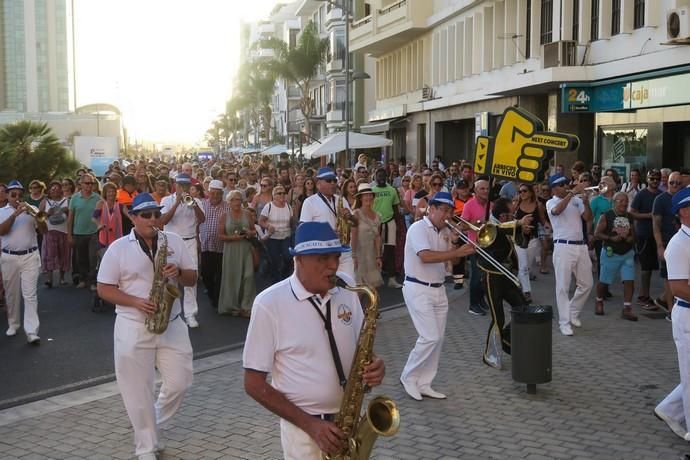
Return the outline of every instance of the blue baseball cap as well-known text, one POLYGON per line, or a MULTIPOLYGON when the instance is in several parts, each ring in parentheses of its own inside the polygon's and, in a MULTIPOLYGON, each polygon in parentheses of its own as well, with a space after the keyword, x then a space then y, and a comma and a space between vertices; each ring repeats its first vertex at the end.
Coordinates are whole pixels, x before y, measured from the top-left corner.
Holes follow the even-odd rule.
POLYGON ((130 209, 128 214, 136 214, 136 213, 148 210, 160 210, 162 207, 156 201, 149 193, 138 193, 134 198, 130 209))
POLYGON ((176 183, 183 184, 191 184, 191 178, 188 174, 184 173, 179 173, 181 174, 177 174, 175 179, 176 183))
POLYGON ((558 186, 565 185, 568 181, 568 179, 562 174, 555 174, 549 177, 549 184, 551 188, 558 186))
POLYGON ((429 202, 429 205, 437 205, 444 204, 454 208, 455 204, 453 199, 450 193, 446 192, 437 192, 434 196, 429 202))
POLYGON ((324 179, 328 180, 329 179, 336 179, 336 175, 332 168, 326 167, 321 167, 317 172, 316 179, 322 180, 324 179))
POLYGON ((12 190, 24 190, 24 188, 21 183, 17 180, 13 180, 11 181, 10 181, 6 188, 7 191, 12 190))
POLYGON ((315 254, 344 253, 351 250, 349 246, 343 246, 335 232, 329 224, 325 222, 304 222, 297 227, 295 235, 295 246, 289 250, 292 256, 315 254))
POLYGON ((685 207, 690 206, 690 187, 685 187, 674 194, 672 198, 672 210, 673 214, 678 214, 680 209, 685 207))

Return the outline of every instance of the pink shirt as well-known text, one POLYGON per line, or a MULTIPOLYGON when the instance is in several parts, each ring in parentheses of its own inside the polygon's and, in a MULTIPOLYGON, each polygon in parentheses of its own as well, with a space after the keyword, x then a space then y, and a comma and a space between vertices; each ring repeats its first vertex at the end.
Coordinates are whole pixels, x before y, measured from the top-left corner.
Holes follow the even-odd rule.
MULTIPOLYGON (((485 222, 486 218, 486 205, 481 205, 474 196, 465 203, 461 216, 464 219, 473 223, 477 221, 485 222)), ((477 241, 476 232, 469 230, 468 229, 467 233, 470 239, 475 242, 477 241)))

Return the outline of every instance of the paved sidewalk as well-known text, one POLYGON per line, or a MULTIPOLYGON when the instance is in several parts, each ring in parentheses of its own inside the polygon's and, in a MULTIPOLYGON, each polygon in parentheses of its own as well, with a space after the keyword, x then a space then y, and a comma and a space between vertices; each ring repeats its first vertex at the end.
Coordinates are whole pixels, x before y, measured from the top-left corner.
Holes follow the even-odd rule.
MULTIPOLYGON (((473 459, 496 458, 561 459, 677 459, 690 448, 652 415, 653 406, 675 386, 679 380, 670 322, 641 315, 637 324, 619 319, 620 292, 614 290, 615 298, 607 304, 607 316, 594 317, 592 300, 583 316, 583 327, 575 330, 575 337, 563 337, 554 326, 553 341, 553 383, 539 385, 537 395, 526 395, 525 386, 512 381, 508 357, 501 372, 486 366, 480 360, 489 318, 468 315, 466 291, 449 291, 452 298, 441 368, 434 387, 450 396, 446 401, 425 400, 417 403, 405 395, 397 379, 417 336, 405 308, 384 312, 377 334, 377 351, 387 362, 386 382, 372 394, 387 394, 398 402, 402 419, 400 432, 394 437, 378 440, 374 453, 376 459, 473 459)), ((277 419, 245 395, 242 383, 241 350, 196 361, 195 383, 166 433, 167 447, 162 459, 281 459, 277 419)), ((4 459, 132 459, 132 431, 114 382, 0 412, 0 456, 4 459)), ((536 301, 551 303, 553 278, 543 276, 532 290, 536 301)))

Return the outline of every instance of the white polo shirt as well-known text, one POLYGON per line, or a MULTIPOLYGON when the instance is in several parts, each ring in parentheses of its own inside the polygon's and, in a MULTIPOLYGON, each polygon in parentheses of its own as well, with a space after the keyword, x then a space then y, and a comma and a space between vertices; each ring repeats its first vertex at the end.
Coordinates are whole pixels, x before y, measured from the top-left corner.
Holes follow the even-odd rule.
MULTIPOLYGON (((133 231, 118 239, 108 247, 101 261, 97 279, 99 283, 118 286, 124 292, 130 295, 142 298, 148 298, 151 290, 154 278, 154 270, 153 263, 141 247, 133 231)), ((168 253, 167 262, 175 264, 181 269, 188 270, 198 270, 185 244, 177 234, 165 232, 168 240, 168 253)), ((145 322, 146 315, 140 310, 128 306, 116 305, 116 314, 140 322, 145 322)), ((181 310, 179 298, 172 304, 171 319, 178 315, 181 310)), ((162 245, 162 240, 159 236, 158 246, 162 245)))
MULTIPOLYGON (((243 354, 243 364, 244 368, 272 374, 272 386, 285 395, 287 399, 309 414, 330 414, 338 412, 343 394, 339 381, 323 320, 309 300, 314 295, 306 290, 295 274, 272 286, 257 296, 254 303, 243 354)), ((352 292, 339 288, 334 288, 321 301, 320 311, 325 315, 327 301, 331 299, 331 314, 333 331, 345 375, 349 375, 357 341, 363 323, 363 312, 357 296, 352 292)))
MULTIPOLYGON (((170 221, 164 227, 164 231, 174 233, 185 239, 196 237, 197 231, 197 220, 195 210, 191 207, 181 203, 178 207, 170 221)), ((176 200, 176 193, 164 197, 161 201, 161 212, 164 214, 168 213, 174 205, 176 200)), ((197 206, 203 211, 203 204, 200 199, 195 198, 197 206)))
POLYGON ((438 230, 429 219, 426 215, 424 218, 412 224, 408 230, 405 244, 404 255, 404 268, 406 275, 428 283, 444 283, 446 271, 444 262, 432 263, 423 263, 418 255, 422 250, 441 251, 449 251, 452 247, 450 230, 445 228, 438 230))
MULTIPOLYGON (((36 222, 34 218, 25 212, 23 212, 16 217, 9 232, 1 237, 1 245, 3 249, 14 251, 24 251, 32 248, 37 247, 36 222)), ((15 208, 8 204, 4 207, 0 209, 0 223, 5 222, 15 212, 15 208)))
POLYGON ((553 239, 556 240, 560 239, 574 241, 581 241, 584 239, 583 232, 582 215, 585 211, 585 207, 581 199, 575 196, 571 197, 570 201, 564 211, 557 215, 552 214, 552 210, 563 199, 554 196, 546 202, 546 207, 553 231, 553 239))
MULTIPOLYGON (((668 274, 667 280, 690 280, 690 226, 682 225, 680 230, 672 237, 668 244, 664 254, 666 262, 668 274)), ((690 301, 690 299, 683 299, 686 301, 690 301)))
POLYGON ((341 201, 343 208, 350 210, 350 206, 347 200, 341 200, 340 195, 334 195, 329 199, 319 193, 307 197, 302 206, 300 217, 300 222, 328 222, 335 231, 336 225, 336 214, 341 201))

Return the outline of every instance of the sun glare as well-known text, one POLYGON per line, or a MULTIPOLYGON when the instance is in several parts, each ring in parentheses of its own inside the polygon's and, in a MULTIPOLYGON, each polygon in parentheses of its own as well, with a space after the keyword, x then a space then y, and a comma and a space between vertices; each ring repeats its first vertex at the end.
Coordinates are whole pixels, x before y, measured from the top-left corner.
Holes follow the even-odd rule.
POLYGON ((199 142, 215 117, 223 111, 231 90, 232 81, 239 59, 239 25, 241 20, 253 21, 267 16, 277 0, 185 0, 76 0, 75 6, 77 105, 99 102, 113 103, 120 108, 131 142, 185 143, 192 144, 199 142))

